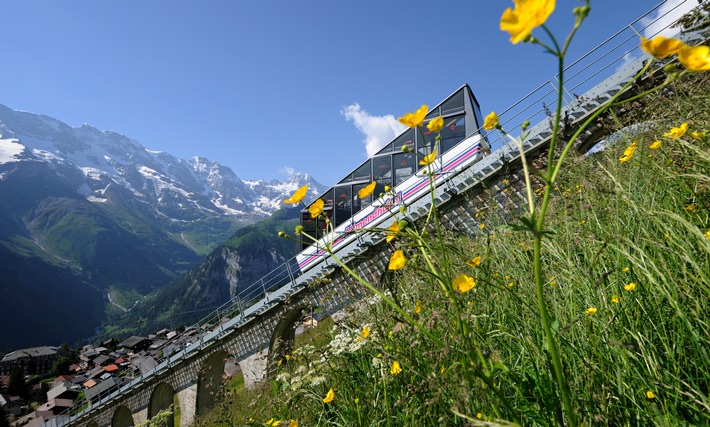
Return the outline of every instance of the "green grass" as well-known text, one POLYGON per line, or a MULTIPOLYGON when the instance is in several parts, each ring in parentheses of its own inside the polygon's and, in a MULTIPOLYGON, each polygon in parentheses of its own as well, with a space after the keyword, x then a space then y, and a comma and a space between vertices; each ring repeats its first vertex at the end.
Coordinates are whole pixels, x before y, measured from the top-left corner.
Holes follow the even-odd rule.
MULTIPOLYGON (((545 229, 552 232, 542 240, 541 268, 545 281, 543 293, 577 424, 582 425, 710 425, 710 143, 707 138, 664 139, 661 134, 683 122, 689 122, 689 132, 710 130, 709 77, 701 75, 673 85, 673 97, 648 97, 642 109, 623 116, 628 123, 653 123, 626 131, 602 152, 569 161, 552 191, 545 229), (634 140, 639 147, 630 161, 621 163, 618 158, 634 140), (661 149, 650 150, 649 145, 661 138, 661 149)), ((541 322, 533 270, 533 238, 530 232, 516 231, 518 212, 503 212, 492 205, 479 214, 486 227, 474 238, 432 231, 420 241, 423 232, 412 227, 391 243, 409 258, 385 293, 412 321, 395 312, 390 304, 375 296, 351 308, 346 323, 319 326, 297 341, 293 355, 276 367, 276 375, 254 389, 232 388, 214 411, 198 420, 198 425, 262 425, 270 419, 297 420, 301 426, 476 425, 556 425, 568 422, 541 322), (451 292, 451 281, 463 273, 475 278, 476 286, 468 292, 451 292), (436 274, 424 261, 420 245, 425 244, 436 274), (480 267, 468 266, 465 261, 482 256, 480 267), (332 387, 336 396, 330 404, 322 401, 332 387), (367 340, 359 337, 365 325, 372 331, 367 340), (401 373, 392 374, 394 361, 402 367, 401 373)), ((623 129, 627 122, 609 125, 623 129)))

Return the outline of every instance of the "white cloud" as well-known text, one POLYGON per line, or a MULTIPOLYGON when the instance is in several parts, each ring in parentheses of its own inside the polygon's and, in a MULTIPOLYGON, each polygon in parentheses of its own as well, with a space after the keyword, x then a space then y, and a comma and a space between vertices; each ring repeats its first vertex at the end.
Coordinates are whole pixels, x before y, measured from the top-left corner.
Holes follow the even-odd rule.
POLYGON ((353 122, 357 129, 365 135, 364 142, 368 157, 374 154, 385 145, 406 129, 404 125, 400 124, 393 115, 377 116, 371 115, 366 111, 356 102, 342 109, 341 112, 346 119, 353 122))
POLYGON ((649 38, 659 35, 670 37, 674 36, 680 29, 669 27, 678 20, 681 16, 697 6, 699 4, 697 0, 667 0, 658 8, 656 12, 641 20, 641 25, 645 27, 643 31, 644 37, 649 38))
POLYGON ((279 170, 280 173, 284 174, 289 177, 294 175, 295 171, 295 169, 291 167, 287 166, 285 166, 280 169, 279 170))

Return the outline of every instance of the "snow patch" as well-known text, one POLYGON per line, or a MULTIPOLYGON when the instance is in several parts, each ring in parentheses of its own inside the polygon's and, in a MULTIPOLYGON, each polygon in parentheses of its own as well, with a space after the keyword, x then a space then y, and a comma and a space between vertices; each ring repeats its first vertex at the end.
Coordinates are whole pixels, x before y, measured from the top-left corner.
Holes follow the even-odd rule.
POLYGON ((0 163, 14 162, 19 160, 16 156, 20 155, 25 149, 25 146, 20 143, 18 139, 14 138, 8 139, 0 139, 0 163))
POLYGON ((31 153, 42 160, 49 162, 55 161, 56 162, 64 162, 64 159, 48 151, 39 149, 33 149, 31 153))

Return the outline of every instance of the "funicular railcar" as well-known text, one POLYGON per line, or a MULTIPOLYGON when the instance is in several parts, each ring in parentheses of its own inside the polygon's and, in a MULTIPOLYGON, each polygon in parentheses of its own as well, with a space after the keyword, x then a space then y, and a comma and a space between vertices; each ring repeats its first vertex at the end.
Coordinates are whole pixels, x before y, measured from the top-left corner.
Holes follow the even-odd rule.
MULTIPOLYGON (((390 224, 382 224, 403 206, 407 206, 424 197, 429 197, 429 178, 419 163, 422 158, 434 150, 436 133, 428 131, 424 125, 423 133, 416 129, 409 128, 320 196, 324 203, 323 211, 333 224, 332 235, 327 235, 328 231, 324 219, 312 218, 307 208, 300 212, 300 222, 304 232, 317 238, 318 242, 303 242, 296 258, 301 272, 311 268, 328 256, 323 249, 325 242, 331 243, 332 250, 336 252, 357 238, 357 230, 378 226, 385 227, 390 224), (377 183, 372 195, 362 199, 358 197, 358 191, 373 182, 377 183), (392 188, 387 195, 380 197, 385 191, 385 186, 392 188)), ((436 161, 432 164, 437 186, 479 159, 488 148, 487 138, 482 127, 483 121, 479 105, 470 87, 465 84, 430 110, 425 119, 425 125, 430 120, 441 116, 444 120, 436 161)))

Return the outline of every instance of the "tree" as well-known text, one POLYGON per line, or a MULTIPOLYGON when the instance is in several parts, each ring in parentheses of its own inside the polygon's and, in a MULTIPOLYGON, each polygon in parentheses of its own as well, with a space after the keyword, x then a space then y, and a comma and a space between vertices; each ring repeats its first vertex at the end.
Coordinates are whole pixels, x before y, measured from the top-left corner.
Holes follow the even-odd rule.
POLYGON ((71 358, 62 356, 53 362, 51 370, 52 375, 58 376, 69 373, 69 368, 73 362, 71 358))
POLYGON ((12 396, 19 396, 25 399, 28 397, 28 389, 27 385, 25 381, 23 369, 21 365, 15 364, 12 368, 7 393, 12 396))

